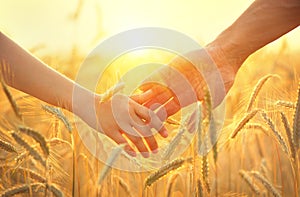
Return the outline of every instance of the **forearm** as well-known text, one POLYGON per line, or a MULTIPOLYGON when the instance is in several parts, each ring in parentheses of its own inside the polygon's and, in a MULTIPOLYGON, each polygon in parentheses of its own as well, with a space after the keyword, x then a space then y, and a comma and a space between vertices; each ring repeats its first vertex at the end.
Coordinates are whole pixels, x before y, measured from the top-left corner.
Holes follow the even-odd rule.
POLYGON ((226 57, 228 63, 234 67, 235 71, 237 71, 246 58, 254 52, 264 46, 280 37, 300 25, 300 0, 256 0, 233 24, 219 35, 216 40, 209 45, 211 47, 221 47, 223 52, 226 57))
POLYGON ((53 69, 49 67, 26 51, 11 40, 6 36, 0 32, 0 54, 1 66, 0 66, 4 79, 8 85, 33 96, 50 104, 64 108, 70 111, 73 111, 72 106, 72 95, 74 87, 79 88, 83 94, 88 94, 88 91, 74 83, 73 81, 67 78, 53 69))

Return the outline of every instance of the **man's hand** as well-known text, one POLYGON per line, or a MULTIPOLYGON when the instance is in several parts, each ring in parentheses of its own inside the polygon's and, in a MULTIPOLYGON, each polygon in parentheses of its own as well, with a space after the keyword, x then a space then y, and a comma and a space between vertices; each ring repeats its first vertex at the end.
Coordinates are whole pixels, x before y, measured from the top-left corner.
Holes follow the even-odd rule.
POLYGON ((189 61, 181 57, 176 57, 168 66, 161 69, 156 72, 148 79, 145 82, 140 88, 144 93, 140 95, 136 95, 132 97, 137 102, 155 111, 155 106, 165 106, 158 111, 157 114, 162 120, 174 114, 183 107, 184 107, 197 101, 197 100, 202 101, 204 97, 204 91, 209 88, 212 98, 214 107, 220 104, 231 87, 232 87, 236 72, 232 66, 228 64, 225 56, 220 48, 211 45, 204 49, 185 55, 186 58, 192 61, 192 63, 189 61), (163 84, 151 83, 151 81, 156 81, 159 77, 163 84), (166 111, 166 115, 162 114, 166 111))

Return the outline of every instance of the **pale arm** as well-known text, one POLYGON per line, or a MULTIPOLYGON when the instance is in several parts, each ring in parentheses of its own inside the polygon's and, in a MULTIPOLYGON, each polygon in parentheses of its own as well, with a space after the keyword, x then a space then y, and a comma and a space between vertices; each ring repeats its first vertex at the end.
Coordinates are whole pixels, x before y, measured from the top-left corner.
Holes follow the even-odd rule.
MULTIPOLYGON (((135 144, 137 148, 145 157, 149 156, 149 151, 157 152, 158 146, 150 128, 156 129, 162 136, 167 137, 167 132, 159 118, 150 110, 136 103, 125 96, 119 96, 114 99, 114 108, 121 117, 117 122, 113 113, 111 100, 105 102, 101 102, 101 96, 86 89, 48 66, 33 56, 9 38, 0 32, 0 58, 1 64, 0 68, 2 72, 4 80, 8 85, 22 91, 50 104, 63 108, 72 112, 78 116, 93 128, 105 134, 119 144, 127 142, 121 133, 123 133, 135 144), (151 150, 148 150, 142 138, 145 139, 151 150), (76 91, 76 102, 73 102, 75 89, 76 91)), ((126 146, 125 148, 130 154, 135 155, 132 147, 126 146)))

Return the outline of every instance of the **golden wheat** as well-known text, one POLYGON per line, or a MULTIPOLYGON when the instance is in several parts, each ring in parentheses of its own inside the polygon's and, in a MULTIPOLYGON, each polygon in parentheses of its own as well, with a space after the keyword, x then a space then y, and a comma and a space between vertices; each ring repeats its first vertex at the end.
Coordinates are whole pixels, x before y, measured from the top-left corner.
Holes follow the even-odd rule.
POLYGON ((126 183, 122 178, 118 176, 114 176, 115 179, 117 179, 118 183, 119 184, 122 189, 123 187, 123 189, 127 195, 125 196, 132 197, 133 196, 130 191, 130 189, 128 185, 126 183))
POLYGON ((296 104, 292 102, 288 101, 285 101, 279 100, 275 102, 275 104, 281 106, 293 109, 294 108, 296 108, 296 104))
POLYGON ((18 125, 18 130, 33 138, 35 141, 39 143, 42 150, 45 155, 45 156, 49 156, 49 148, 47 143, 43 135, 40 134, 40 132, 34 130, 34 129, 20 125, 19 127, 18 125))
POLYGON ((105 165, 102 170, 99 176, 98 181, 98 185, 102 185, 101 184, 109 172, 110 172, 111 168, 111 167, 116 160, 118 158, 126 144, 122 144, 118 146, 114 148, 113 148, 112 152, 110 154, 109 158, 106 160, 105 165))
POLYGON ((297 149, 300 147, 300 84, 299 82, 298 89, 298 95, 296 104, 296 108, 294 113, 293 124, 293 142, 296 150, 297 149))
POLYGON ((256 171, 251 171, 251 174, 263 184, 267 190, 273 194, 273 196, 277 197, 281 197, 281 195, 271 183, 272 182, 270 182, 263 176, 258 172, 256 171))
POLYGON ((166 164, 156 171, 148 176, 146 179, 145 184, 145 188, 150 186, 155 182, 157 181, 164 176, 175 170, 179 168, 184 164, 186 160, 181 158, 173 160, 169 163, 166 164))
POLYGON ((237 126, 231 135, 231 138, 234 138, 245 125, 256 115, 259 110, 260 109, 256 109, 252 110, 253 111, 247 113, 241 120, 238 124, 237 126))
POLYGON ((19 109, 12 95, 4 81, 3 81, 1 77, 0 78, 0 82, 3 90, 5 94, 8 99, 11 106, 16 116, 19 120, 22 120, 22 117, 19 109))
POLYGON ((282 136, 279 132, 280 131, 277 131, 274 124, 270 118, 269 118, 265 112, 261 112, 263 113, 261 114, 264 119, 272 131, 278 142, 281 146, 283 151, 287 154, 288 154, 288 149, 287 145, 282 136))
POLYGON ((172 193, 172 191, 174 184, 175 181, 179 175, 180 174, 176 173, 172 175, 171 176, 168 181, 167 186, 167 197, 171 197, 172 193))
POLYGON ((16 147, 10 143, 2 140, 0 138, 0 149, 7 151, 5 152, 17 153, 16 147))
POLYGON ((295 159, 296 152, 295 149, 293 142, 291 130, 290 125, 287 119, 287 118, 283 112, 280 112, 282 121, 284 125, 286 133, 286 134, 288 141, 291 153, 292 158, 295 159))
POLYGON ((0 165, 0 170, 1 174, 4 174, 4 172, 8 173, 9 172, 13 174, 17 174, 16 173, 22 176, 24 179, 25 181, 25 175, 30 177, 30 178, 40 182, 45 183, 46 181, 46 179, 40 174, 30 169, 22 167, 19 167, 15 168, 14 166, 10 165, 0 165), (8 169, 9 170, 4 170, 4 169, 8 169))
POLYGON ((259 80, 254 88, 250 97, 250 100, 246 109, 247 112, 251 112, 250 111, 252 107, 254 102, 255 102, 256 98, 260 91, 263 86, 267 81, 269 79, 272 77, 279 77, 276 75, 271 74, 267 75, 263 77, 259 80))
POLYGON ((258 186, 254 183, 253 178, 250 177, 249 173, 243 170, 240 170, 239 172, 240 176, 244 179, 242 180, 245 180, 248 185, 256 195, 260 195, 260 190, 258 186))
POLYGON ((107 90, 106 92, 99 96, 101 96, 100 102, 104 102, 108 100, 114 95, 124 89, 125 85, 125 83, 123 82, 119 82, 121 83, 118 83, 112 87, 107 90))
POLYGON ((39 162, 44 166, 46 166, 46 162, 38 152, 33 148, 24 140, 14 132, 11 134, 13 138, 14 138, 16 142, 22 146, 30 153, 33 158, 39 162))
POLYGON ((51 114, 55 116, 62 121, 65 126, 70 133, 72 131, 72 127, 71 124, 67 118, 61 110, 60 108, 55 107, 47 105, 42 105, 42 109, 51 114))

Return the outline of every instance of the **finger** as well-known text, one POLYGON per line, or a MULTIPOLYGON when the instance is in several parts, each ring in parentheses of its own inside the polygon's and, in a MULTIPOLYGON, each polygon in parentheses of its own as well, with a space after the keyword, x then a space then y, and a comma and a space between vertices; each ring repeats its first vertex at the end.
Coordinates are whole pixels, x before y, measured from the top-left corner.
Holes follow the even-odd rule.
POLYGON ((167 115, 167 117, 169 117, 173 115, 178 112, 181 108, 181 107, 177 99, 177 98, 174 97, 166 103, 164 104, 163 108, 161 108, 155 113, 159 115, 157 116, 162 116, 159 114, 166 113, 167 115))
MULTIPOLYGON (((163 137, 167 137, 168 135, 167 129, 165 127, 159 116, 158 116, 151 110, 146 108, 146 107, 136 104, 135 104, 134 108, 135 112, 139 117, 144 119, 148 123, 150 128, 154 128, 155 130, 159 132, 159 134, 163 137)), ((167 117, 163 117, 163 115, 160 117, 165 119, 167 117)))
POLYGON ((155 110, 152 106, 157 103, 161 104, 162 105, 164 104, 173 97, 173 95, 171 91, 167 90, 163 92, 162 92, 155 97, 150 100, 149 100, 143 105, 147 107, 148 108, 152 108, 150 109, 155 110))
POLYGON ((156 140, 155 137, 154 137, 150 127, 146 125, 145 124, 138 116, 136 116, 132 119, 134 119, 133 125, 136 129, 144 138, 148 145, 148 146, 152 152, 156 153, 158 148, 158 145, 156 140))
POLYGON ((160 84, 154 83, 145 83, 143 84, 138 88, 144 92, 149 91, 147 90, 152 90, 154 94, 158 94, 162 92, 163 92, 168 89, 168 88, 160 84))
POLYGON ((140 94, 132 95, 130 97, 131 99, 140 104, 142 104, 150 100, 156 96, 156 93, 155 93, 150 89, 148 90, 147 91, 140 94))
POLYGON ((135 157, 136 155, 135 151, 129 146, 127 141, 122 135, 120 131, 117 130, 115 131, 104 133, 118 144, 126 144, 126 146, 124 148, 125 151, 130 155, 135 157))
POLYGON ((148 158, 150 156, 149 153, 149 152, 141 137, 140 136, 132 135, 128 133, 125 134, 128 138, 136 147, 142 155, 143 157, 148 158))

